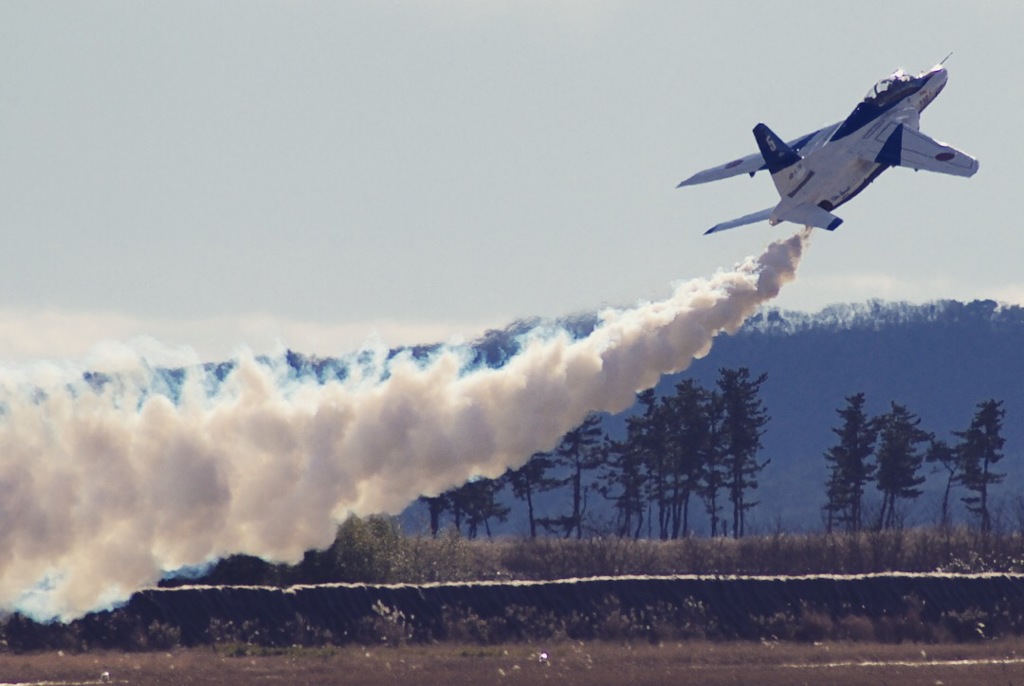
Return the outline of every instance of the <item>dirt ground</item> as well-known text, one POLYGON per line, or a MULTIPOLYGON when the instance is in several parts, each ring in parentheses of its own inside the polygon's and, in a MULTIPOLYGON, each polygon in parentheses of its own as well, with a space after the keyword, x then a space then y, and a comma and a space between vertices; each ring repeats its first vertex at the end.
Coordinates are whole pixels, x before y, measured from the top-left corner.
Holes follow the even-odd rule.
POLYGON ((1024 639, 964 645, 832 643, 818 644, 684 642, 659 645, 563 642, 551 644, 492 646, 451 645, 363 648, 291 649, 272 654, 246 654, 246 648, 193 649, 168 652, 0 655, 0 684, 67 684, 405 684, 453 686, 457 684, 513 684, 601 685, 687 683, 716 684, 911 684, 949 686, 955 684, 1024 684, 1024 639))

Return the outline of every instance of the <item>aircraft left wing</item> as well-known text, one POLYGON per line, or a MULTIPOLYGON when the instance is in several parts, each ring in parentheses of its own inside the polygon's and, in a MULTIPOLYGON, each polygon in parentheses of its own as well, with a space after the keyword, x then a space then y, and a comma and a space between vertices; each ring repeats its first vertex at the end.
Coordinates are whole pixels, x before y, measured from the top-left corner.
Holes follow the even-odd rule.
POLYGON ((877 163, 893 166, 899 166, 966 177, 974 176, 980 166, 976 158, 943 143, 935 140, 915 129, 901 123, 891 122, 862 142, 861 156, 877 163))
POLYGON ((722 165, 699 172, 679 183, 676 188, 719 180, 745 173, 752 175, 765 167, 765 162, 760 152, 758 152, 722 165))
MULTIPOLYGON (((752 176, 757 172, 767 168, 763 156, 758 152, 721 165, 699 172, 679 183, 677 188, 724 179, 746 173, 752 176)), ((786 145, 798 152, 820 133, 835 126, 820 129, 792 141, 788 141, 786 145)))

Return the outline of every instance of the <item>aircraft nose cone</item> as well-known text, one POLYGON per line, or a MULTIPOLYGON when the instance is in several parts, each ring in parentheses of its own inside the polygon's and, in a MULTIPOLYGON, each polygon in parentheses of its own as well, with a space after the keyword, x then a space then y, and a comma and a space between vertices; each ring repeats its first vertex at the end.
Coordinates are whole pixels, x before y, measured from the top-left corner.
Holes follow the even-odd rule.
POLYGON ((944 87, 948 78, 947 70, 943 66, 938 65, 929 72, 929 85, 933 88, 939 90, 944 87))

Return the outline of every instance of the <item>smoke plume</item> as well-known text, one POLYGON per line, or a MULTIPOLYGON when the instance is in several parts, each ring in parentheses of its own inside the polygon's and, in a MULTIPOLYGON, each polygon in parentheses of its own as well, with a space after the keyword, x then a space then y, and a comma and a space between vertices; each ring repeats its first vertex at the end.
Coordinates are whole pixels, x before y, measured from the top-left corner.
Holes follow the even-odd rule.
POLYGON ((305 550, 330 544, 338 522, 350 514, 398 513, 420 494, 436 494, 476 476, 494 477, 525 462, 533 452, 550 449, 591 411, 619 412, 632 404, 636 393, 707 353, 717 332, 732 332, 792 278, 808 238, 807 229, 714 276, 682 283, 668 300, 602 313, 594 331, 579 339, 559 331, 527 334, 518 352, 499 367, 468 368, 469 348, 441 347, 426 360, 363 351, 345 380, 321 382, 296 377, 287 365, 242 355, 222 378, 215 369, 192 368, 171 380, 138 356, 111 376, 52 368, 42 373, 0 372, 0 608, 69 619, 116 602, 157 581, 165 571, 200 564, 231 553, 245 553, 281 561, 298 562, 305 550))

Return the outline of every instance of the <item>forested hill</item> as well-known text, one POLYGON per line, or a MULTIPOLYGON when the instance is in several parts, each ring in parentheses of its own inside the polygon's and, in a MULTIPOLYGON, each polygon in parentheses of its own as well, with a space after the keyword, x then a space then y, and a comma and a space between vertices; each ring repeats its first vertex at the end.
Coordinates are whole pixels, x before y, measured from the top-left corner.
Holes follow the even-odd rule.
MULTIPOLYGON (((991 301, 960 302, 944 301, 922 305, 871 303, 830 307, 814 315, 768 310, 754 317, 737 335, 718 337, 710 354, 682 374, 661 380, 658 393, 670 392, 681 377, 693 378, 712 388, 720 368, 748 367, 754 373, 768 373, 761 395, 771 419, 764 437, 764 456, 772 460, 762 473, 759 508, 752 517, 763 528, 773 526, 778 516, 789 527, 820 528, 826 473, 823 452, 837 441, 830 428, 840 425, 836 411, 845 405, 844 397, 864 391, 869 414, 887 413, 893 400, 922 417, 921 427, 951 441, 951 431, 966 429, 979 402, 991 398, 1005 401, 1005 457, 997 468, 1008 473, 1006 481, 993 489, 997 499, 1005 500, 1003 516, 1017 524, 1016 498, 1024 484, 1024 308, 1002 307, 991 301)), ((938 495, 945 486, 943 474, 929 474, 931 467, 926 464, 925 495, 908 511, 908 522, 935 522, 939 506, 938 495)), ((870 485, 867 492, 874 498, 876 493, 870 485)))
MULTIPOLYGON (((874 302, 834 306, 813 315, 767 309, 752 318, 737 334, 718 336, 709 355, 680 374, 663 378, 656 390, 659 395, 671 394, 681 378, 692 378, 709 389, 714 387, 721 368, 748 367, 753 374, 768 374, 759 394, 769 415, 762 456, 772 461, 760 474, 761 488, 750 498, 761 502, 748 516, 754 530, 773 530, 778 522, 793 530, 821 529, 826 467, 823 453, 837 441, 831 429, 839 425, 838 411, 847 396, 864 391, 869 414, 887 413, 893 400, 921 417, 921 428, 953 442, 952 431, 967 429, 979 402, 990 398, 1005 401, 1005 456, 996 469, 1008 473, 1005 482, 992 488, 997 517, 1017 527, 1024 482, 1024 308, 1000 306, 991 301, 960 302, 943 301, 922 305, 874 302)), ((907 524, 936 522, 946 478, 925 464, 925 494, 910 505, 905 512, 907 524)), ((496 366, 516 350, 516 335, 534 325, 524 323, 500 332, 491 332, 477 344, 480 360, 496 366)), ((507 498, 512 510, 507 524, 495 526, 495 532, 525 533, 524 504, 507 498)), ((567 494, 555 490, 543 496, 539 513, 554 515, 563 509, 567 494)), ((611 507, 597 493, 589 493, 588 518, 612 519, 611 507)), ((635 410, 604 419, 604 428, 616 438, 624 433, 625 418, 635 410)), ((707 525, 700 501, 691 504, 691 521, 698 532, 707 525)), ((593 326, 593 318, 581 317, 567 323, 576 336, 584 334, 593 326)), ((873 485, 867 485, 867 512, 873 511, 879 499, 873 485)), ((408 524, 423 524, 423 511, 414 509, 406 514, 408 524)), ((959 492, 954 491, 955 521, 964 521, 959 492)))

